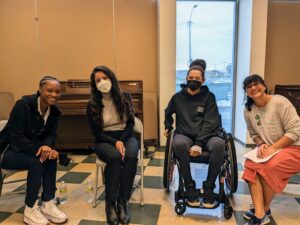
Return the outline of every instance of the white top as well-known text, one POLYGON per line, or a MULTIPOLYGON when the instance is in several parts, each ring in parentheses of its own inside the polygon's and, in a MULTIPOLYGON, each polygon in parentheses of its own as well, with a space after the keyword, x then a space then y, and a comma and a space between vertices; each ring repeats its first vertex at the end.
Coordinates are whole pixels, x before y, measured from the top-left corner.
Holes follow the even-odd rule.
POLYGON ((103 109, 103 118, 104 126, 103 131, 111 131, 124 130, 126 126, 126 124, 127 118, 125 114, 123 117, 123 121, 120 121, 120 119, 114 104, 113 101, 113 100, 110 94, 111 93, 107 94, 102 93, 102 102, 104 106, 103 109))
POLYGON ((270 145, 274 143, 278 140, 284 135, 290 138, 294 141, 293 145, 300 145, 300 119, 297 113, 295 108, 288 99, 283 96, 279 95, 273 95, 271 99, 263 108, 259 108, 254 103, 251 107, 251 111, 244 109, 244 114, 247 125, 248 130, 251 137, 253 139, 258 136, 266 143, 270 145))
POLYGON ((37 100, 38 108, 38 110, 40 114, 44 120, 44 125, 45 125, 48 119, 50 112, 50 106, 48 106, 47 110, 44 116, 44 118, 42 114, 40 100, 41 102, 40 97, 40 95, 37 100))

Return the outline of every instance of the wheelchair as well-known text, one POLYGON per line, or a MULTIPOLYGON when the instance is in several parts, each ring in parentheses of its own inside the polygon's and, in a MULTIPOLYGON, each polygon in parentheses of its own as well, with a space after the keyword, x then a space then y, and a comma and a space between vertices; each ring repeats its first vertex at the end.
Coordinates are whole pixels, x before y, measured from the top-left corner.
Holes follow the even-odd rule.
MULTIPOLYGON (((219 128, 218 132, 218 136, 222 138, 225 142, 225 154, 224 161, 221 168, 219 175, 219 194, 214 193, 213 196, 205 196, 203 189, 196 189, 198 193, 198 197, 202 199, 206 197, 213 198, 215 201, 214 207, 208 209, 214 209, 218 207, 223 202, 223 213, 225 218, 228 219, 232 218, 233 210, 229 198, 236 192, 238 183, 238 174, 237 165, 236 152, 232 135, 230 133, 226 133, 223 128, 219 128)), ((164 169, 163 180, 167 193, 170 193, 173 177, 175 166, 179 167, 180 166, 173 153, 172 144, 173 138, 175 134, 174 130, 170 132, 167 140, 165 152, 164 169)), ((179 184, 178 188, 175 192, 175 211, 177 215, 182 215, 186 212, 186 207, 195 208, 205 208, 200 200, 200 206, 192 206, 187 203, 184 188, 184 184, 182 176, 178 170, 179 174, 179 184)), ((203 163, 208 164, 209 156, 209 152, 203 150, 202 153, 199 157, 190 157, 190 162, 195 163, 203 163)))

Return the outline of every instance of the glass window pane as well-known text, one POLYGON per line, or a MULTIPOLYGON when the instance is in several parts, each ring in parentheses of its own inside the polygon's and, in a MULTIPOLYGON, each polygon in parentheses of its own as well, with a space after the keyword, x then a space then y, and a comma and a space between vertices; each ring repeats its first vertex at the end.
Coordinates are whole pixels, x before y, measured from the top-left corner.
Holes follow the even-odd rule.
POLYGON ((186 75, 190 61, 200 58, 205 60, 207 64, 205 75, 206 80, 205 84, 209 87, 210 91, 214 93, 216 97, 219 110, 222 116, 222 126, 229 132, 231 132, 232 118, 232 100, 233 78, 235 23, 235 11, 236 1, 177 1, 177 9, 176 54, 176 91, 180 91, 180 84, 186 83, 186 75))

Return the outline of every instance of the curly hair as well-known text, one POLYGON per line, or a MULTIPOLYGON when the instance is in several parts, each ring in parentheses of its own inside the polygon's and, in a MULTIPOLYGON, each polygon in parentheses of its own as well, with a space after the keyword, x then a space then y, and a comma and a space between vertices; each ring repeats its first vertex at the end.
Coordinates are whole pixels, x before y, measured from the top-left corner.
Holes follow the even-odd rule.
POLYGON ((110 80, 112 84, 111 91, 110 91, 118 116, 122 122, 124 116, 124 112, 127 116, 128 115, 130 114, 130 110, 125 101, 124 96, 121 91, 119 85, 119 83, 114 72, 107 67, 105 66, 98 66, 93 69, 93 70, 90 76, 91 86, 90 108, 90 112, 93 120, 97 123, 98 126, 102 127, 103 123, 103 119, 102 115, 103 107, 104 107, 102 101, 102 93, 97 89, 95 81, 95 74, 98 72, 103 72, 110 80))

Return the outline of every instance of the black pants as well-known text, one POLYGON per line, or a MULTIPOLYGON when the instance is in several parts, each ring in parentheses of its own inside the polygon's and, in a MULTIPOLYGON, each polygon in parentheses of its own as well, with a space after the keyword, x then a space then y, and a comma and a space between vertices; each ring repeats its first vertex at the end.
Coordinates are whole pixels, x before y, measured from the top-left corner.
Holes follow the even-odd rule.
MULTIPOLYGON (((190 158, 189 151, 190 147, 194 145, 194 141, 188 137, 184 135, 180 134, 175 134, 172 145, 174 152, 175 157, 177 158, 180 164, 180 171, 185 183, 188 184, 192 182, 192 179, 190 167, 190 158)), ((206 182, 214 184, 219 173, 221 169, 221 166, 224 160, 225 148, 225 144, 224 140, 218 137, 211 137, 207 142, 205 146, 204 145, 204 150, 210 151, 210 156, 208 164, 209 164, 208 172, 206 182)))
POLYGON ((107 163, 105 170, 105 192, 106 200, 108 201, 125 200, 129 200, 131 193, 134 180, 137 168, 138 157, 138 153, 139 147, 137 139, 134 137, 130 137, 124 144, 126 149, 124 161, 119 152, 112 144, 106 143, 98 143, 95 147, 95 151, 99 158, 103 161, 107 163))
POLYGON ((16 152, 8 150, 4 155, 2 167, 5 169, 28 170, 27 179, 27 188, 26 193, 25 204, 29 207, 33 207, 34 203, 38 199, 38 195, 41 185, 43 189, 42 196, 41 196, 43 201, 49 201, 55 197, 56 185, 57 160, 50 160, 48 159, 41 164, 39 157, 35 156, 36 155, 30 153, 16 152))

